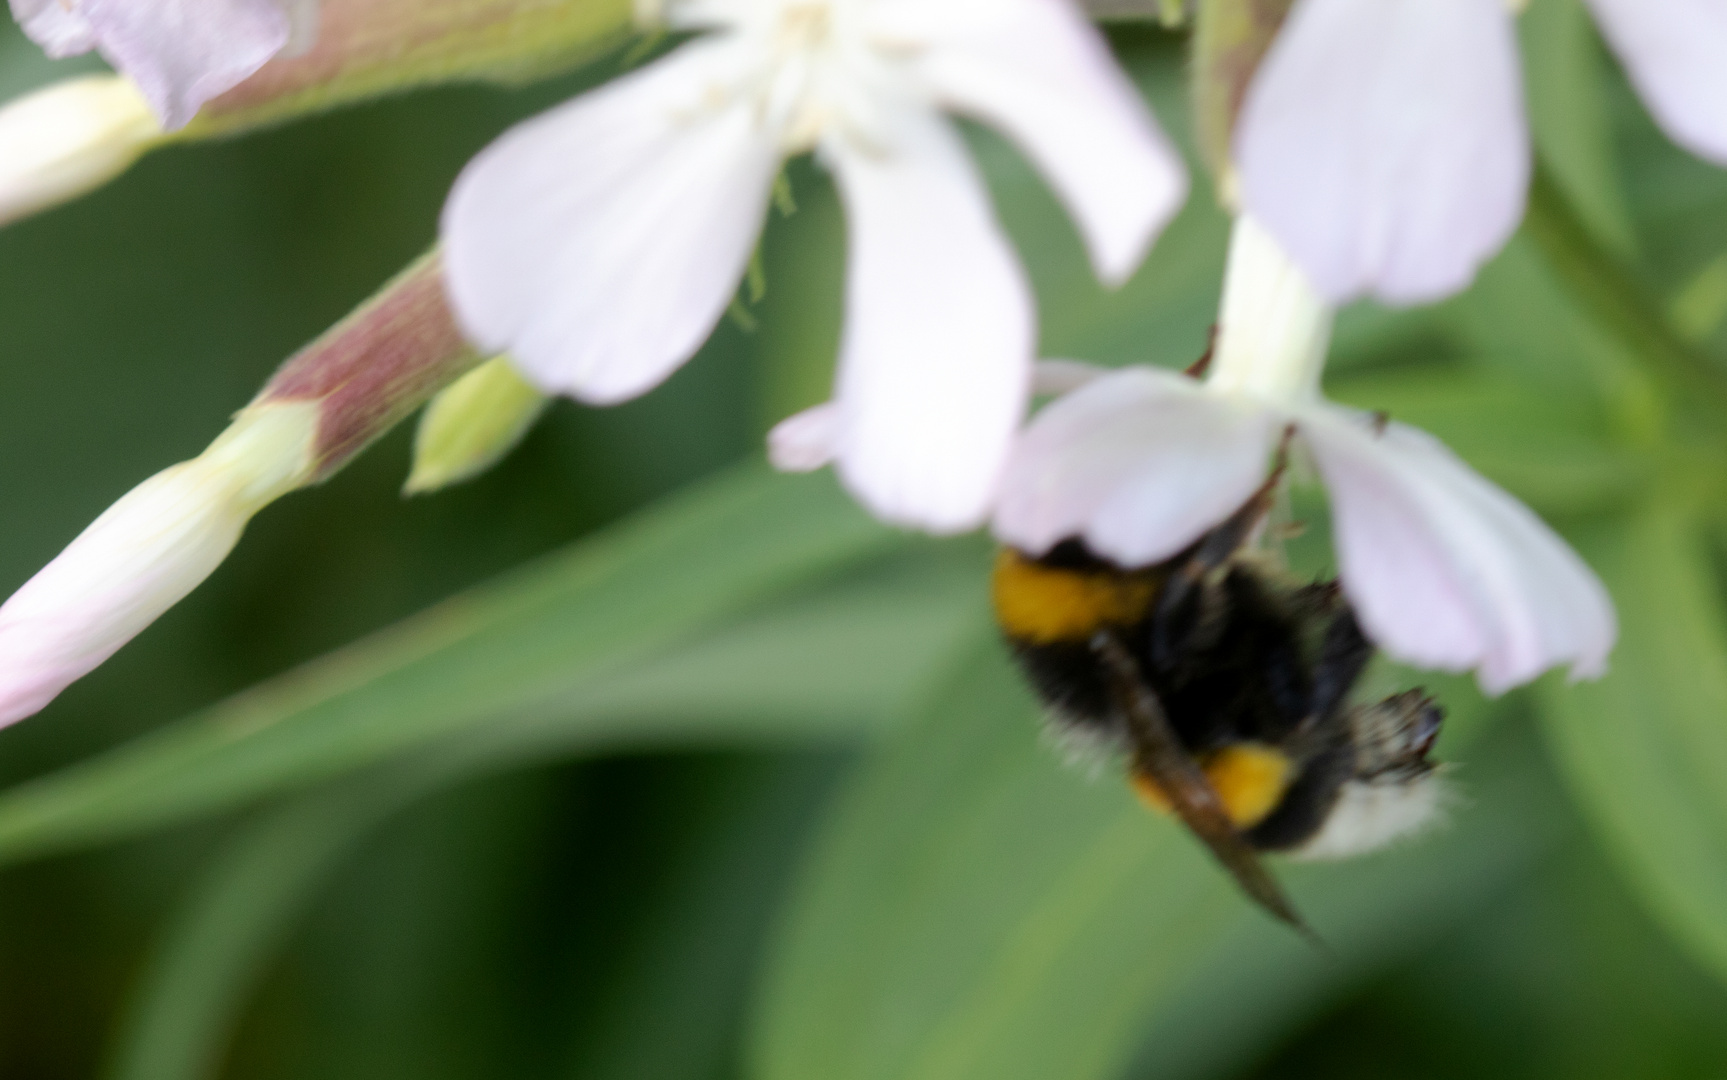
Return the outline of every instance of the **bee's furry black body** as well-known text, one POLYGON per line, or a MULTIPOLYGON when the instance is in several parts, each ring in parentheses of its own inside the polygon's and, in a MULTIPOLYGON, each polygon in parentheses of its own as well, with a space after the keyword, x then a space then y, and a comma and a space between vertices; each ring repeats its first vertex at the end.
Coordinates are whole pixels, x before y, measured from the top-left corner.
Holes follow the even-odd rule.
MULTIPOLYGON (((1203 580, 1178 573, 1194 555, 1192 549, 1156 568, 1162 578, 1153 600, 1139 618, 1107 628, 1125 644, 1186 750, 1197 758, 1245 742, 1276 747, 1295 762, 1294 778, 1273 811, 1242 834, 1256 849, 1277 850, 1300 846, 1321 828, 1344 784, 1359 773, 1351 716, 1344 700, 1374 651, 1334 582, 1288 584, 1250 558, 1235 555, 1203 580)), ((1021 666, 1060 724, 1087 740, 1125 751, 1132 739, 1114 699, 1109 677, 1090 639, 1034 640, 1004 627, 1021 666)), ((1078 541, 1068 540, 1033 562, 1043 569, 1125 582, 1147 570, 1121 568, 1092 554, 1078 541)))

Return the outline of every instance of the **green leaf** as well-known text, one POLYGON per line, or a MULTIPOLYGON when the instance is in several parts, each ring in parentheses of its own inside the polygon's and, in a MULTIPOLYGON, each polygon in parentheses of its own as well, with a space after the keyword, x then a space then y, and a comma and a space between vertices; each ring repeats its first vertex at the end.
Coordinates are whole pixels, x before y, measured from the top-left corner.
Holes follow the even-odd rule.
MULTIPOLYGON (((582 1076, 691 1076, 723 1060, 729 1033, 774 894, 816 798, 831 785, 832 763, 805 757, 762 757, 719 769, 699 802, 690 807, 690 837, 671 855, 670 879, 655 893, 665 900, 650 910, 624 966, 604 992, 605 1015, 585 1025, 577 1046, 582 1076)), ((419 766, 348 779, 297 797, 244 828, 215 855, 171 921, 133 993, 109 1076, 116 1080, 196 1080, 217 1075, 249 996, 304 913, 361 844, 372 839, 382 821, 450 780, 443 771, 419 766)))
POLYGON ((1553 679, 1541 686, 1546 733, 1585 813, 1634 890, 1675 939, 1721 975, 1727 978, 1727 636, 1718 581, 1712 575, 1698 526, 1685 512, 1658 505, 1625 522, 1603 525, 1575 537, 1583 554, 1606 580, 1621 615, 1620 640, 1605 679, 1568 687, 1553 679))
POLYGON ((726 617, 893 547, 900 540, 864 515, 826 478, 785 478, 754 466, 727 474, 572 549, 431 609, 392 628, 104 756, 0 794, 0 861, 131 834, 348 772, 492 724, 568 716, 572 694, 604 675, 622 672, 726 617))
POLYGON ((1533 0, 1520 20, 1526 89, 1532 132, 1537 148, 1593 233, 1620 255, 1630 254, 1636 245, 1627 203, 1614 158, 1610 117, 1604 85, 1607 63, 1591 19, 1581 0, 1533 0))
POLYGON ((198 1080, 215 1075, 247 995, 303 907, 342 860, 382 820, 425 788, 419 777, 400 773, 394 783, 350 783, 301 797, 251 825, 221 849, 172 921, 133 994, 109 1075, 115 1080, 198 1080))
POLYGON ((1285 929, 1249 912, 1185 975, 1178 990, 1154 1004, 1131 1075, 1170 1080, 1233 1075, 1252 1063, 1280 1039, 1342 997, 1440 943, 1502 897, 1508 886, 1537 872, 1570 834, 1563 792, 1546 767, 1539 743, 1523 716, 1493 715, 1494 730, 1482 733, 1478 713, 1500 713, 1505 710, 1467 708, 1461 697, 1445 697, 1449 715, 1443 757, 1468 756, 1451 781, 1459 796, 1453 819, 1434 834, 1385 853, 1334 864, 1288 865, 1279 870, 1312 919, 1324 927, 1331 962, 1315 963, 1311 951, 1294 947, 1285 929), (1487 736, 1477 745, 1448 737, 1466 733, 1487 736))
MULTIPOLYGON (((817 847, 784 928, 755 1024, 752 1075, 767 1080, 822 1076, 826 1080, 1083 1080, 1119 1076, 1156 1018, 1226 967, 1226 985, 1208 984, 1214 1000, 1238 996, 1276 1016, 1278 1004, 1309 999, 1355 964, 1419 944, 1486 897, 1541 849, 1548 835, 1548 817, 1519 802, 1520 779, 1468 787, 1481 806, 1453 834, 1344 867, 1279 867, 1344 968, 1250 908, 1190 836, 1141 808, 1113 775, 1092 782, 1061 764, 1038 734, 1038 710, 997 646, 966 665, 912 726, 878 751, 841 803, 817 847)), ((1193 1031, 1193 1040, 1231 1039, 1231 1031, 1193 1031)))
POLYGON ((653 892, 639 905, 614 964, 604 972, 578 968, 571 976, 592 988, 582 996, 596 1007, 580 1010, 561 1025, 571 1042, 557 1075, 584 1080, 693 1080, 733 1075, 737 1027, 768 928, 816 811, 835 784, 839 756, 777 755, 732 762, 684 806, 688 836, 674 838, 653 892))
MULTIPOLYGON (((801 739, 843 736, 902 707, 960 642, 969 641, 981 608, 986 561, 975 544, 926 545, 802 596, 794 596, 591 686, 551 720, 504 722, 432 752, 385 764, 301 795, 247 828, 218 855, 171 926, 136 991, 111 1074, 118 1080, 171 1076, 189 1079, 214 1073, 243 1000, 298 915, 351 850, 395 810, 476 773, 635 739, 748 742, 794 731, 801 739)), ((678 959, 662 958, 652 975, 680 988, 682 1002, 713 989, 703 1008, 724 1010, 736 997, 734 964, 714 970, 714 985, 688 979, 678 959)), ((662 1040, 626 1038, 608 1024, 584 1054, 604 1056, 616 1071, 635 1058, 671 1046, 662 1040)), ((722 915, 733 920, 754 917, 723 868, 704 864, 690 888, 704 897, 723 894, 722 915)), ((685 935, 705 933, 708 905, 680 895, 677 910, 665 915, 685 935)), ((767 823, 750 820, 721 828, 723 813, 712 822, 715 835, 748 832, 728 847, 757 854, 767 823)), ((654 1010, 661 994, 637 986, 618 1009, 654 1010)), ((709 940, 708 947, 729 947, 741 939, 730 930, 709 940)), ((754 873, 748 881, 752 897, 763 887, 754 873)))

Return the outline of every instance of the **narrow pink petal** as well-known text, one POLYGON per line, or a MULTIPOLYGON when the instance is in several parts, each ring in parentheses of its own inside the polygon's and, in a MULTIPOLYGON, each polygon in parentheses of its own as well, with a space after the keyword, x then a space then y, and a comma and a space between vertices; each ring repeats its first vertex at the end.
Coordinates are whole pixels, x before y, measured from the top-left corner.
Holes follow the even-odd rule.
POLYGON ((27 36, 53 58, 62 58, 82 54, 96 47, 96 35, 89 22, 79 11, 56 0, 11 0, 10 6, 13 15, 27 36))
POLYGON ((213 483, 207 471, 194 462, 173 467, 143 483, 109 509, 0 607, 0 727, 38 712, 71 683, 91 671, 198 585, 220 564, 239 538, 248 517, 223 497, 211 497, 213 483))
POLYGON ((827 402, 796 413, 777 424, 768 434, 769 459, 776 469, 787 472, 811 472, 831 464, 837 453, 837 445, 840 428, 840 411, 833 402, 827 402))
POLYGON ((1522 216, 1530 166, 1513 21, 1503 0, 1298 0, 1244 98, 1234 147, 1244 209, 1256 216, 1334 304, 1368 293, 1396 304, 1431 301, 1463 288, 1512 233, 1522 216))
POLYGON ((169 131, 182 126, 192 118, 204 102, 239 84, 288 44, 292 27, 280 0, 75 0, 75 5, 94 32, 99 50, 115 67, 135 81, 169 131))
POLYGON ((1153 368, 1129 368, 1110 374, 1049 405, 1025 428, 1010 457, 994 522, 995 533, 1006 543, 1039 554, 1065 538, 1081 535, 1093 550, 1126 566, 1146 565, 1177 553, 1241 506, 1264 480, 1270 454, 1283 423, 1278 415, 1249 401, 1217 394, 1183 375, 1153 368))
POLYGON ((895 119, 892 147, 859 147, 840 137, 823 143, 823 154, 834 168, 848 218, 849 247, 845 321, 837 386, 839 471, 845 483, 873 512, 888 520, 944 533, 976 527, 985 517, 1013 431, 1023 414, 1029 390, 1035 336, 1033 296, 989 204, 987 193, 958 136, 939 116, 913 110, 895 119))
POLYGON ((1655 118, 1677 143, 1718 164, 1727 165, 1727 6, 1716 0, 1587 0, 1604 34, 1655 118))
POLYGON ((732 55, 723 44, 698 43, 510 130, 475 158, 458 178, 442 218, 446 273, 454 305, 466 332, 483 348, 510 353, 524 373, 542 388, 601 404, 629 399, 657 385, 697 350, 732 299, 760 231, 779 154, 744 103, 715 107, 706 98, 724 88, 732 55))
POLYGON ((919 71, 944 103, 999 128, 1021 148, 1047 177, 1083 231, 1097 275, 1110 284, 1119 284, 1135 271, 1152 242, 1186 198, 1187 178, 1184 166, 1134 86, 1118 68, 1104 40, 1069 0, 954 0, 940 5, 918 0, 896 0, 879 15, 885 27, 903 23, 905 35, 922 37, 928 44, 920 52, 919 71))
POLYGON ((1302 414, 1299 427, 1327 484, 1333 509, 1335 541, 1343 585, 1368 633, 1390 656, 1421 666, 1457 671, 1474 669, 1484 690, 1495 694, 1532 679, 1553 665, 1570 664, 1573 677, 1599 676, 1616 637, 1616 619, 1606 590, 1579 557, 1527 507, 1476 473, 1433 437, 1395 422, 1377 433, 1372 419, 1323 404, 1302 414))

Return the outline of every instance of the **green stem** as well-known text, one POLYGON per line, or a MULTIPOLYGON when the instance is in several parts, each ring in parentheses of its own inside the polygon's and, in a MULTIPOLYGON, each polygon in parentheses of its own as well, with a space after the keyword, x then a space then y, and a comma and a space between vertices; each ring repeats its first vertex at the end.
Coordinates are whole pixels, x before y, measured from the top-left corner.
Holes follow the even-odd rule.
POLYGON ((1538 161, 1523 227, 1587 315, 1670 386, 1676 399, 1689 398, 1727 414, 1727 369, 1684 339, 1665 317, 1661 308, 1620 262, 1594 239, 1544 164, 1538 161))

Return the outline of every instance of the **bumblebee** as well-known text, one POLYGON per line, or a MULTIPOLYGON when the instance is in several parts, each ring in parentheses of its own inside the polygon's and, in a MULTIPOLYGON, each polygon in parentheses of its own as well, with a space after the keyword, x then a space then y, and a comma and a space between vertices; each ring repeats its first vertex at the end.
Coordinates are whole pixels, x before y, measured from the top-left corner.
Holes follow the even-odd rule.
POLYGON ((1249 896, 1283 921, 1310 934, 1259 856, 1268 851, 1331 859, 1373 850, 1432 821, 1442 798, 1435 765, 1427 760, 1444 714, 1417 689, 1371 704, 1351 705, 1347 697, 1374 652, 1336 581, 1293 582, 1250 545, 1267 520, 1276 474, 1247 504, 1180 554, 1156 565, 1124 568, 1094 554, 1079 539, 1067 539, 1037 558, 1007 547, 998 554, 992 589, 997 620, 1027 678, 1046 704, 1058 731, 1124 757, 1132 785, 1145 803, 1179 817, 1208 847, 1249 896))

